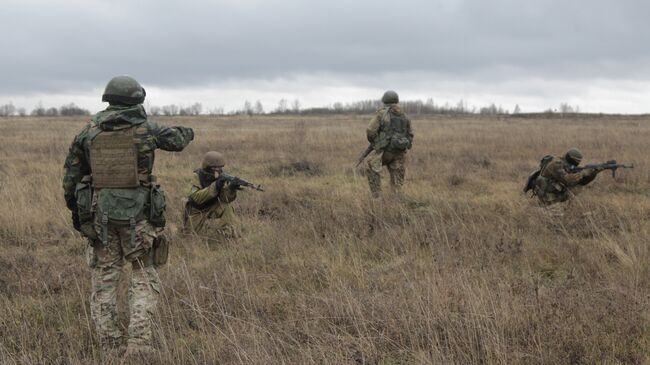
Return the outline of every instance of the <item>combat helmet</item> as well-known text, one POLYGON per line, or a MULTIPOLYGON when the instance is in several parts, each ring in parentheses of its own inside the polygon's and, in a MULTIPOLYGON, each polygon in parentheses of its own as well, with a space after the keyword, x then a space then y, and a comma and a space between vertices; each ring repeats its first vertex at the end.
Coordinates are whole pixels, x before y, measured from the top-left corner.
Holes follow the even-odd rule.
POLYGON ((565 155, 565 159, 570 163, 574 164, 575 166, 579 165, 583 158, 581 151, 576 148, 572 148, 567 151, 565 155))
POLYGON ((388 90, 383 94, 382 99, 381 99, 384 104, 395 104, 399 102, 399 98, 397 93, 396 92, 392 90, 388 90))
POLYGON ((141 104, 144 102, 146 94, 145 89, 133 78, 129 76, 116 76, 111 79, 106 86, 102 97, 102 101, 112 104, 134 105, 141 104))
POLYGON ((226 162, 225 158, 222 153, 214 151, 209 151, 204 155, 202 163, 202 168, 205 169, 212 166, 221 167, 225 166, 226 162))

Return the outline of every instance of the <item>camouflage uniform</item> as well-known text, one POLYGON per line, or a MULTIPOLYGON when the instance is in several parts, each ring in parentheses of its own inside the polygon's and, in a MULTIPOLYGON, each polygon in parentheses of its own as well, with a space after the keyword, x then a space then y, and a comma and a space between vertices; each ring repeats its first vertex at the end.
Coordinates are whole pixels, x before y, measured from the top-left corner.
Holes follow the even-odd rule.
POLYGON ((92 294, 90 300, 91 314, 96 326, 102 349, 109 351, 122 343, 122 334, 117 325, 116 294, 125 259, 132 264, 131 284, 129 290, 129 301, 130 319, 128 331, 128 346, 130 351, 134 348, 151 349, 152 341, 152 315, 155 310, 160 287, 158 275, 152 261, 154 240, 162 232, 164 224, 164 197, 151 174, 154 163, 154 150, 159 149, 170 151, 182 151, 194 137, 191 128, 177 127, 164 127, 149 121, 142 105, 112 105, 94 116, 91 121, 74 139, 65 162, 63 185, 66 201, 73 214, 74 226, 88 237, 90 243, 87 254, 88 263, 92 271, 92 294), (100 140, 99 136, 121 131, 128 134, 128 138, 135 146, 135 159, 137 166, 137 187, 119 188, 96 186, 100 168, 93 176, 91 152, 94 142, 100 140), (133 200, 134 195, 142 198, 142 207, 124 226, 107 219, 108 213, 115 214, 106 207, 132 206, 138 202, 133 200), (99 214, 102 209, 106 213, 99 214))
POLYGON ((218 179, 212 174, 202 169, 195 170, 187 191, 187 201, 185 207, 184 227, 187 231, 211 238, 213 238, 218 242, 231 238, 236 238, 240 235, 237 225, 235 213, 231 203, 236 199, 237 193, 236 186, 230 186, 223 181, 218 179))
POLYGON ((549 161, 543 165, 535 181, 534 192, 542 204, 547 206, 555 203, 567 201, 572 196, 578 193, 581 187, 591 182, 599 172, 593 169, 585 169, 581 171, 573 173, 570 169, 573 164, 568 161, 566 157, 562 158, 554 156, 548 156, 549 161))
POLYGON ((397 104, 386 104, 384 108, 380 109, 372 119, 367 129, 367 138, 373 147, 373 152, 369 155, 367 173, 369 185, 373 197, 379 197, 381 190, 381 178, 380 174, 384 165, 387 167, 390 174, 392 188, 395 192, 399 192, 404 182, 405 172, 405 159, 406 151, 411 148, 413 137, 413 133, 410 121, 397 104), (399 138, 402 140, 401 144, 396 142, 399 138))

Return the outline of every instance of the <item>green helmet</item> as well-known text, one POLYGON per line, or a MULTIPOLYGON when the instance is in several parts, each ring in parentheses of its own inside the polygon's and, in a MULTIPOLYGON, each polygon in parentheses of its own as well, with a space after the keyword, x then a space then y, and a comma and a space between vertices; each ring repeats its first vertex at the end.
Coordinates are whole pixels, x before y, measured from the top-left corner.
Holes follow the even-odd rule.
POLYGON ((579 165, 583 158, 583 156, 581 152, 576 148, 572 148, 567 151, 565 155, 565 159, 569 162, 574 164, 575 165, 579 165))
POLYGON ((399 102, 399 98, 397 93, 395 91, 389 90, 383 94, 382 99, 381 99, 384 104, 395 104, 399 102))
POLYGON ((202 169, 206 169, 209 167, 223 167, 227 164, 224 156, 222 153, 215 151, 208 151, 204 156, 202 162, 202 169))
POLYGON ((111 79, 106 86, 104 93, 102 97, 102 101, 112 104, 117 104, 134 105, 143 103, 146 95, 145 89, 133 78, 128 76, 116 76, 111 79))

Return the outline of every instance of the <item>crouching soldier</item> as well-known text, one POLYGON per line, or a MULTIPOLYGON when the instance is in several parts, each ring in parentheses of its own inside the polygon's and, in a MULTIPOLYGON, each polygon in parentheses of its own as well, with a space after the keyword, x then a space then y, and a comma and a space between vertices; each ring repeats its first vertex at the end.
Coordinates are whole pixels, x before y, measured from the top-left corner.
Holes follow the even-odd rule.
POLYGON ((234 210, 231 204, 237 197, 237 191, 241 188, 237 183, 221 178, 226 161, 222 153, 211 151, 204 155, 201 167, 194 171, 191 182, 188 188, 184 216, 184 230, 220 242, 230 239, 238 238, 240 234, 234 210))
POLYGON ((142 104, 145 98, 145 89, 134 79, 127 76, 116 76, 108 83, 102 98, 109 106, 95 115, 92 119, 74 139, 65 162, 63 185, 65 201, 72 214, 73 227, 88 238, 87 256, 92 276, 91 315, 95 324, 103 356, 122 353, 124 336, 118 323, 117 290, 125 261, 132 265, 129 293, 129 320, 126 352, 128 357, 146 357, 154 354, 152 322, 160 290, 160 282, 156 269, 166 258, 166 245, 161 238, 164 225, 165 197, 152 173, 155 150, 182 151, 193 139, 193 129, 179 126, 165 127, 149 121, 142 104))
POLYGON ((543 158, 540 165, 539 173, 531 183, 534 195, 537 196, 541 204, 545 206, 566 201, 578 193, 581 187, 591 183, 602 169, 598 168, 587 168, 576 170, 583 157, 581 152, 577 148, 572 148, 562 157, 558 157, 549 155, 543 158))

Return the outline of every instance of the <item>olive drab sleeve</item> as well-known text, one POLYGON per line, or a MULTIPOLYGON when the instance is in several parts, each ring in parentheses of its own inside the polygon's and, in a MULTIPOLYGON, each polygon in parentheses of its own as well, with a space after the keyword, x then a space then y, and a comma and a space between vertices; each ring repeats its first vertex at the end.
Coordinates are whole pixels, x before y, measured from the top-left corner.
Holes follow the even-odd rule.
POLYGON ((193 140, 194 136, 193 130, 189 128, 177 126, 173 127, 164 127, 152 122, 149 122, 152 129, 156 144, 156 148, 168 151, 181 151, 193 140))
POLYGON ((580 184, 581 180, 585 177, 592 175, 594 171, 593 169, 586 169, 576 173, 571 173, 566 170, 565 165, 560 159, 553 159, 546 167, 543 175, 556 181, 568 187, 572 187, 580 184))
POLYGON ((64 163, 64 171, 62 184, 64 192, 64 196, 67 205, 70 210, 74 210, 75 198, 74 196, 77 183, 81 182, 83 176, 90 174, 90 167, 82 145, 88 128, 87 126, 83 131, 76 136, 69 148, 69 151, 64 163))
POLYGON ((201 185, 199 177, 196 173, 194 173, 192 179, 189 189, 187 193, 187 198, 191 201, 199 205, 203 204, 217 197, 216 180, 204 188, 201 188, 201 185))

